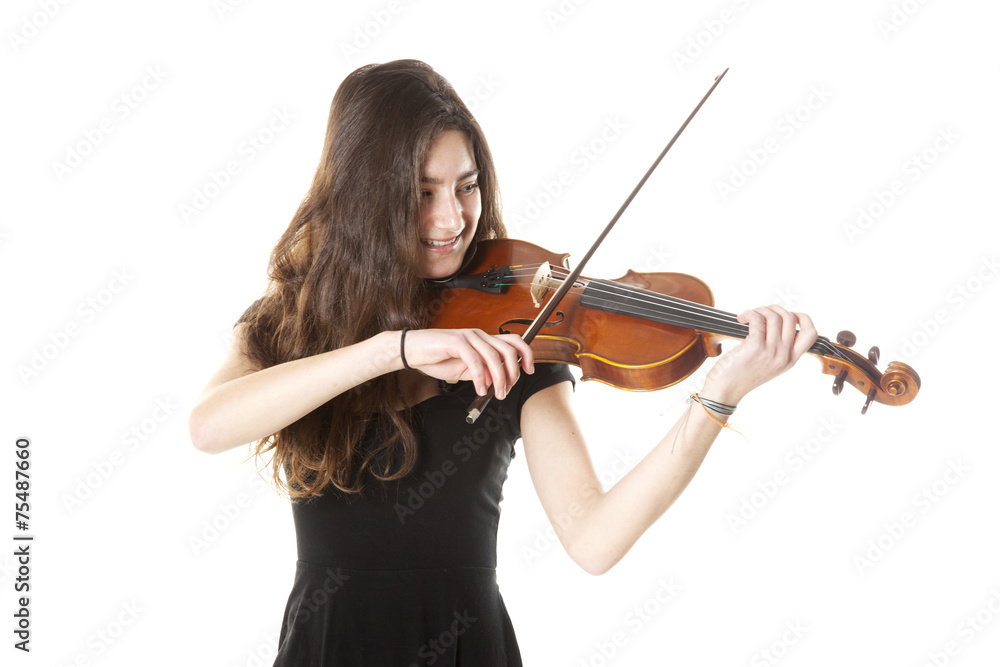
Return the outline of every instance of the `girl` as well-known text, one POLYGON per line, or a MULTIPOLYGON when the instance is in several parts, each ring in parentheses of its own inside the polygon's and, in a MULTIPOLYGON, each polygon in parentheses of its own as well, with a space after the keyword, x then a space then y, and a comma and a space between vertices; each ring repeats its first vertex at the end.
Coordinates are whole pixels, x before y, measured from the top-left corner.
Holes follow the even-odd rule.
POLYGON ((748 392, 791 367, 816 339, 810 318, 773 306, 746 311, 738 319, 749 326, 749 336, 712 367, 699 394, 707 401, 689 412, 640 463, 606 493, 600 485, 571 406, 573 379, 564 364, 534 364, 532 351, 518 336, 426 328, 433 293, 426 284, 458 273, 480 240, 505 236, 494 165, 482 130, 450 85, 423 62, 408 60, 362 67, 346 77, 334 96, 321 160, 308 193, 270 257, 268 290, 239 319, 227 359, 209 382, 188 419, 192 442, 201 451, 216 453, 256 441, 256 455, 272 452, 274 480, 292 500, 298 555, 295 578, 282 623, 276 665, 521 665, 515 635, 496 584, 496 536, 502 485, 519 438, 538 495, 548 517, 571 517, 552 524, 569 556, 587 572, 599 575, 612 567, 688 485, 730 412, 748 392), (469 402, 492 387, 496 397, 474 425, 464 419, 469 402))

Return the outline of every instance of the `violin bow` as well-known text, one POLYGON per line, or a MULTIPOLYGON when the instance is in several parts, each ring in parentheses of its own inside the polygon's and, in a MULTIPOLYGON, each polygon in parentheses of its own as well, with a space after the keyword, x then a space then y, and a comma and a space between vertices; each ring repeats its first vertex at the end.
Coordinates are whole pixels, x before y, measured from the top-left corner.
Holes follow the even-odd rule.
MULTIPOLYGON (((588 261, 609 233, 628 206, 673 145, 721 81, 729 67, 716 77, 713 83, 636 185, 590 248, 546 303, 521 338, 529 344, 555 310, 562 299, 575 283, 588 261)), ((485 395, 477 397, 467 411, 466 422, 470 424, 475 422, 494 395, 492 385, 485 395)))

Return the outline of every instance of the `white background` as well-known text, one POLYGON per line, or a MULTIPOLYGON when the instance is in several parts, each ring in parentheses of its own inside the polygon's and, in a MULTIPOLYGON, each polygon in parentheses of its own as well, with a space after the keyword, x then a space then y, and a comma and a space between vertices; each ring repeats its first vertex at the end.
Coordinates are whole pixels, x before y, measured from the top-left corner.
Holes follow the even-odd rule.
MULTIPOLYGON (((813 357, 745 399, 733 423, 749 440, 724 432, 686 493, 611 572, 595 579, 545 538, 547 525, 520 455, 509 472, 501 525, 498 577, 528 665, 846 665, 995 664, 1000 651, 1000 543, 992 511, 1000 503, 992 330, 997 321, 996 232, 998 7, 990 2, 598 2, 295 2, 15 2, 4 6, 2 213, 0 219, 3 331, 3 517, 0 571, 5 665, 269 665, 294 569, 295 549, 289 504, 257 480, 244 448, 211 458, 190 446, 186 414, 222 358, 233 322, 264 289, 267 257, 307 189, 320 152, 330 100, 338 84, 355 66, 410 56, 434 65, 473 106, 495 152, 510 234, 579 257, 718 73, 732 69, 586 269, 587 276, 616 277, 628 269, 683 271, 705 279, 726 311, 778 302, 811 314, 822 334, 854 330, 861 354, 879 344, 883 359, 910 362, 924 382, 914 404, 859 413, 864 396, 848 388, 837 398, 813 357), (18 436, 31 437, 31 655, 14 650, 13 451, 18 436), (221 189, 210 185, 229 160, 241 168, 221 189), (553 197, 546 188, 564 169, 572 182, 553 197), (277 109, 293 118, 276 133, 265 132, 277 109), (878 214, 853 233, 860 207, 878 214), (251 160, 245 143, 252 134, 264 142, 251 160), (210 196, 188 220, 197 193, 210 196), (678 588, 668 602, 662 581, 678 588)), ((642 395, 579 382, 575 399, 597 467, 608 482, 658 441, 705 370, 681 386, 642 395)))

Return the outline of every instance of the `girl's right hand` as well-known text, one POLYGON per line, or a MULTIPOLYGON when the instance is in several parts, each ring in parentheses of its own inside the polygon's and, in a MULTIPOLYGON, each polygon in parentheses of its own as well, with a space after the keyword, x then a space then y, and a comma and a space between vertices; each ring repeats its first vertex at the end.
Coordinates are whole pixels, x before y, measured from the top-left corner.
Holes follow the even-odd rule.
POLYGON ((485 395, 492 385, 496 398, 502 400, 518 378, 521 367, 529 374, 534 372, 533 352, 520 336, 513 334, 490 335, 479 329, 426 329, 422 330, 408 330, 405 337, 405 349, 401 351, 409 367, 446 382, 473 381, 478 395, 485 395))

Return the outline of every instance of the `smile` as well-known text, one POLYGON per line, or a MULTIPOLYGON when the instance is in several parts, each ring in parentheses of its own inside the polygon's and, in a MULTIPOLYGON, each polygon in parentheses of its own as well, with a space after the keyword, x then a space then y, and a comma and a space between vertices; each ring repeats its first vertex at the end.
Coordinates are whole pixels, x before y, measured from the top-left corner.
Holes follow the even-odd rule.
POLYGON ((429 247, 437 249, 447 249, 454 245, 459 240, 459 235, 450 239, 441 240, 421 239, 421 243, 429 247))

